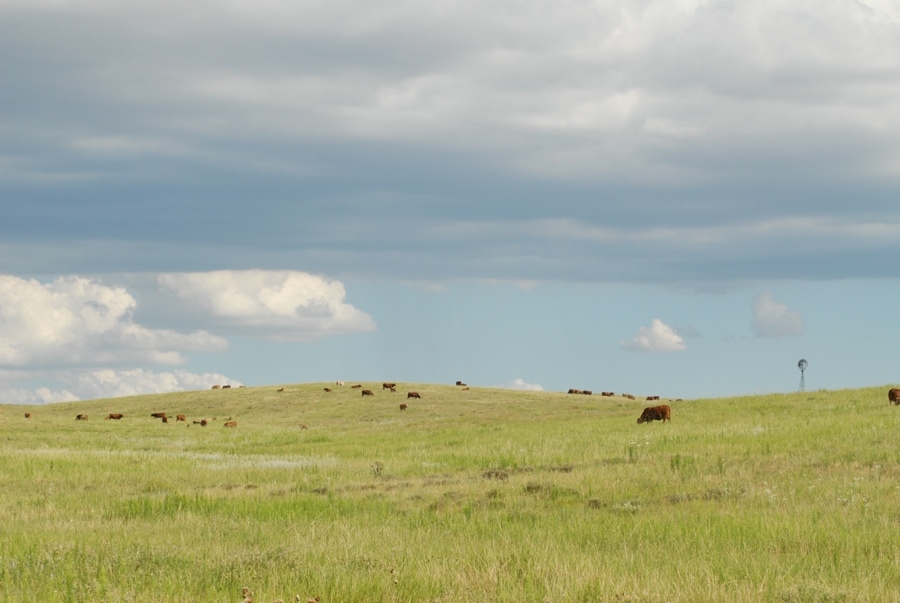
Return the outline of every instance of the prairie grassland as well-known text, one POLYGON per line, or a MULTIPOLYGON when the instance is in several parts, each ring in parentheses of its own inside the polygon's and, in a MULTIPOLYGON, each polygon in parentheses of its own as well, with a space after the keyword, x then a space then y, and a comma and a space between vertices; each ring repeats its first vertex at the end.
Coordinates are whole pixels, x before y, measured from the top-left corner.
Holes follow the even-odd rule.
POLYGON ((403 383, 396 394, 365 383, 376 395, 365 398, 348 386, 324 393, 322 383, 182 393, 31 407, 0 405, 0 601, 171 601, 238 602, 244 585, 252 589, 256 603, 319 597, 322 602, 480 601, 591 602, 900 602, 900 408, 889 405, 883 388, 673 402, 671 423, 635 424, 645 402, 601 397, 403 383), (154 411, 187 414, 188 424, 150 419, 154 411), (122 421, 101 420, 109 411, 124 413, 122 421), (406 390, 419 390, 423 399, 406 401, 406 390), (221 427, 229 416, 239 423, 235 430, 221 427), (89 421, 74 421, 76 413, 88 413, 89 421), (191 421, 215 418, 204 428, 191 421))

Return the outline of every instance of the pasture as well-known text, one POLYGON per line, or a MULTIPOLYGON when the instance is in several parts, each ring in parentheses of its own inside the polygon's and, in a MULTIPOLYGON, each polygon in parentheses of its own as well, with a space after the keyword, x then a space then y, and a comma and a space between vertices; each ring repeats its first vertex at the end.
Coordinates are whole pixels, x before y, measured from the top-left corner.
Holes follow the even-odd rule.
POLYGON ((255 603, 319 599, 322 603, 377 602, 780 602, 900 602, 900 407, 887 404, 887 387, 686 401, 661 400, 671 406, 671 422, 635 423, 648 402, 622 398, 399 383, 396 394, 371 381, 361 384, 375 394, 363 397, 348 381, 345 388, 326 383, 188 392, 40 406, 0 405, 0 601, 240 602, 247 586, 255 603), (158 411, 186 415, 186 423, 150 418, 158 411), (121 420, 102 420, 110 413, 122 413, 121 420))

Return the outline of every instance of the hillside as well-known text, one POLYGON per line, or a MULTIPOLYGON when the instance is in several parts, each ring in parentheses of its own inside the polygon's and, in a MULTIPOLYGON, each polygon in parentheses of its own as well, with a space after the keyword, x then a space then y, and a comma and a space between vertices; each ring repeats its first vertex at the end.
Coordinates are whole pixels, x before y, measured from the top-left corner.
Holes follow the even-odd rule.
POLYGON ((0 511, 0 601, 242 601, 242 586, 254 590, 254 600, 387 601, 898 601, 900 595, 900 407, 887 404, 887 387, 705 400, 671 401, 672 422, 635 423, 647 401, 623 398, 402 383, 393 394, 376 383, 361 383, 375 395, 363 397, 349 382, 343 387, 325 383, 187 392, 31 407, 0 405, 0 485, 5 496, 0 511), (165 423, 149 416, 156 412, 186 415, 187 421, 165 423), (122 420, 102 420, 110 413, 122 413, 122 420), (407 391, 418 391, 422 399, 407 399, 407 391))

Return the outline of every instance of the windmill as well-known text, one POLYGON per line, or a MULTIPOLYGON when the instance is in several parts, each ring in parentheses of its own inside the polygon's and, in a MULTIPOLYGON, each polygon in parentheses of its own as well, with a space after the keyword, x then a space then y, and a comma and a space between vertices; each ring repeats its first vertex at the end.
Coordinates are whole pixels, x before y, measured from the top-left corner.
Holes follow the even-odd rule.
POLYGON ((805 391, 805 371, 808 365, 807 359, 800 359, 797 365, 801 372, 800 388, 799 391, 801 392, 805 391))

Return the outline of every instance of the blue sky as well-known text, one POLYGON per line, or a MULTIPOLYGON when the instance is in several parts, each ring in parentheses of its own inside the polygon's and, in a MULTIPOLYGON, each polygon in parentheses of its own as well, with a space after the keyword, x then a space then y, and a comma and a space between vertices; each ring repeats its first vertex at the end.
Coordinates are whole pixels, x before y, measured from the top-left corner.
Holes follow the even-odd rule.
POLYGON ((403 2, 161 2, 0 0, 0 402, 37 403, 206 387, 221 382, 252 385, 337 380, 437 382, 557 390, 572 387, 687 398, 796 390, 799 358, 808 358, 807 387, 828 389, 896 383, 897 295, 900 275, 900 9, 888 1, 752 2, 403 2))

